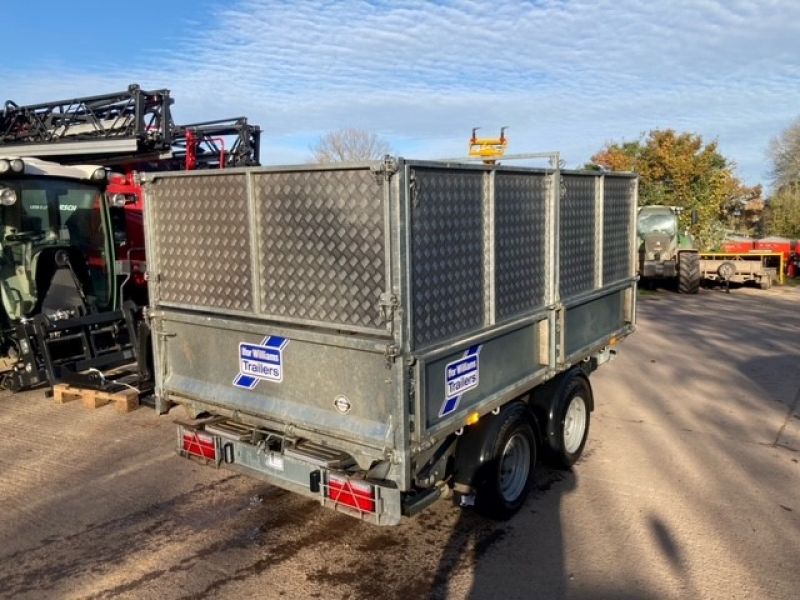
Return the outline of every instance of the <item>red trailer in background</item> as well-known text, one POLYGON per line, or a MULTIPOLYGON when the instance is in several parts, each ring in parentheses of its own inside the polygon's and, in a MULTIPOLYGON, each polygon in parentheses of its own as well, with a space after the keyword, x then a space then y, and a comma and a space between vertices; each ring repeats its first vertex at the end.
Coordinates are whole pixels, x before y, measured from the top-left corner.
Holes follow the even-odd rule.
POLYGON ((788 278, 796 278, 800 269, 800 260, 797 255, 800 255, 800 241, 782 237, 778 237, 772 236, 755 241, 755 249, 763 251, 777 252, 782 254, 785 266, 785 273, 788 278))
POLYGON ((721 248, 722 253, 739 254, 746 254, 754 252, 772 252, 782 254, 786 278, 794 278, 800 275, 800 241, 778 236, 773 236, 761 239, 755 239, 744 236, 731 236, 722 243, 721 248))
POLYGON ((725 253, 748 253, 755 249, 755 239, 747 237, 732 236, 724 241, 721 247, 721 251, 725 253))
POLYGON ((775 252, 779 252, 783 254, 785 260, 788 260, 791 254, 797 252, 798 248, 798 240, 794 240, 782 237, 769 237, 755 240, 754 249, 775 252))

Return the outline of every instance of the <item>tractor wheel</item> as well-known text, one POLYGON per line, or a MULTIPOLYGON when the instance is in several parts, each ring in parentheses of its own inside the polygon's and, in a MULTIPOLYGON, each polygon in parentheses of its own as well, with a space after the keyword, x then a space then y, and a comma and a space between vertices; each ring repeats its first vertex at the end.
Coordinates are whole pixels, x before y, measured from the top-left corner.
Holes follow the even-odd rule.
POLYGON ((700 286, 700 274, 699 255, 695 252, 681 252, 679 255, 679 278, 678 285, 679 293, 688 294, 697 294, 700 286))

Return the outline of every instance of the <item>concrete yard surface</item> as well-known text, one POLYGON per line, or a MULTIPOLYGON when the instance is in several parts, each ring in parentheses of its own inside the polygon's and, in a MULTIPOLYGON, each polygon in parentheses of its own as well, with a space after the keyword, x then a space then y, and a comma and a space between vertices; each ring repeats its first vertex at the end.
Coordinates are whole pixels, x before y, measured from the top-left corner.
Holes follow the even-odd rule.
POLYGON ((58 406, 40 391, 0 397, 0 596, 11 598, 459 598, 479 599, 568 598, 745 598, 796 599, 800 594, 800 288, 767 290, 704 291, 693 297, 663 291, 643 295, 639 304, 639 331, 618 346, 618 357, 592 376, 596 404, 586 453, 570 473, 539 466, 535 490, 518 515, 504 523, 489 522, 444 500, 395 528, 379 528, 321 508, 316 503, 258 481, 177 458, 172 414, 158 417, 147 407, 122 415, 111 406, 89 411, 76 402, 58 406))

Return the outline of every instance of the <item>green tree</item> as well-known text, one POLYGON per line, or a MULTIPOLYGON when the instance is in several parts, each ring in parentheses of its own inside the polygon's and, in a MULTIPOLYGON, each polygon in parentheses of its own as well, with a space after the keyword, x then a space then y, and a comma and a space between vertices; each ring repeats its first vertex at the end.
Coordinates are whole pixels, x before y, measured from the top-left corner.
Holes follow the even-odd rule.
POLYGON ((800 237, 800 119, 797 119, 778 136, 772 140, 769 148, 768 155, 772 163, 772 178, 775 191, 769 202, 767 220, 767 231, 771 234, 780 235, 795 238, 800 237))
POLYGON ((680 218, 682 229, 690 229, 701 249, 716 248, 724 237, 727 222, 744 198, 751 197, 757 190, 743 185, 734 173, 734 164, 720 153, 716 142, 705 143, 700 135, 689 133, 679 133, 671 129, 660 130, 655 129, 634 142, 610 143, 592 157, 593 164, 611 170, 636 171, 640 177, 640 205, 666 205, 684 208, 680 218), (698 215, 697 223, 692 223, 692 214, 698 215))
POLYGON ((800 237, 800 184, 786 184, 771 197, 767 211, 767 231, 772 234, 796 239, 800 237))

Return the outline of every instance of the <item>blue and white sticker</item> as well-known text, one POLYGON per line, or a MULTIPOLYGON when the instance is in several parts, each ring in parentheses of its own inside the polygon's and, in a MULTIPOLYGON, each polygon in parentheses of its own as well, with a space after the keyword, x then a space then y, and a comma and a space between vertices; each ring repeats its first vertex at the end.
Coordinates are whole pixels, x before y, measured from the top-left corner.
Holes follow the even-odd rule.
POLYGON ((462 358, 449 363, 445 367, 445 399, 439 412, 439 417, 443 417, 456 411, 459 406, 463 394, 479 386, 479 356, 482 345, 474 345, 467 350, 462 358))
POLYGON ((290 341, 280 336, 267 336, 260 344, 244 343, 239 343, 239 373, 233 381, 233 385, 244 389, 251 390, 262 380, 281 383, 283 379, 283 351, 290 341))

